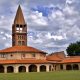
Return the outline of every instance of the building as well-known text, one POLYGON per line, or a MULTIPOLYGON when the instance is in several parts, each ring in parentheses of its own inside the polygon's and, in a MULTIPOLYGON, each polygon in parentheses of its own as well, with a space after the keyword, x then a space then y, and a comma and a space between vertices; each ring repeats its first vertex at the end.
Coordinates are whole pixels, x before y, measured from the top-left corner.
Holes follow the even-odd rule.
POLYGON ((48 56, 46 55, 47 53, 32 47, 28 46, 27 45, 27 24, 25 22, 24 18, 20 5, 19 5, 14 21, 13 25, 12 26, 12 47, 7 48, 2 50, 0 50, 0 73, 9 73, 14 72, 12 73, 25 72, 41 72, 45 71, 46 72, 60 70, 80 70, 80 58, 79 56, 71 57, 68 56, 67 58, 64 53, 65 52, 57 52, 53 54, 49 54, 48 56))

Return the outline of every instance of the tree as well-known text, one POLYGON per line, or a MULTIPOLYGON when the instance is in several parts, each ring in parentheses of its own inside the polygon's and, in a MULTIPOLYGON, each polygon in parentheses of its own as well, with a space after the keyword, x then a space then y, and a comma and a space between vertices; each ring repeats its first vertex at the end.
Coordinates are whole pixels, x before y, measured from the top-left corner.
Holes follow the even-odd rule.
POLYGON ((80 56, 80 42, 75 42, 77 43, 72 43, 68 46, 66 50, 69 56, 80 56))

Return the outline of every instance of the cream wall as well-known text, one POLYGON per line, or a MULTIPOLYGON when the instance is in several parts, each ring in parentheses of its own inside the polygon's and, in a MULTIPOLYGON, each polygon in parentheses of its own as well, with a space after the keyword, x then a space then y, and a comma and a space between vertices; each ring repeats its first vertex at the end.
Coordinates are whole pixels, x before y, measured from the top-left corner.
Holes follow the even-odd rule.
POLYGON ((3 54, 4 53, 0 54, 0 58, 1 60, 10 59, 46 59, 46 54, 39 53, 7 53, 3 54), (33 55, 35 54, 35 58, 33 55))

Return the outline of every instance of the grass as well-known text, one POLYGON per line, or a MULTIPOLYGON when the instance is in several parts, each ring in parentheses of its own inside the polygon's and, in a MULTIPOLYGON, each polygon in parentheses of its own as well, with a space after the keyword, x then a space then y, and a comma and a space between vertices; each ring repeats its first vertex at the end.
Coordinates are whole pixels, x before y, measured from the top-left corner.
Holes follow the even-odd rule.
POLYGON ((34 73, 36 72, 28 73, 0 73, 0 80, 80 80, 80 71, 55 71, 53 72, 46 72, 34 73))

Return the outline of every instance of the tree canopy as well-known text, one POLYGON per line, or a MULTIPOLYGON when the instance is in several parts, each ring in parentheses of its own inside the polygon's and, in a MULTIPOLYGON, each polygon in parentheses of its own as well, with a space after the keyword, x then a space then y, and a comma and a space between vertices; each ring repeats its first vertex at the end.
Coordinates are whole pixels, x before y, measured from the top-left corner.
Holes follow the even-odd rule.
POLYGON ((68 46, 66 50, 68 55, 71 56, 80 56, 80 41, 74 43, 72 43, 68 46))

